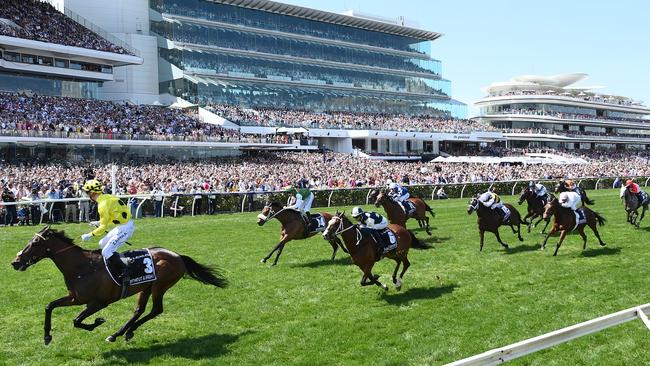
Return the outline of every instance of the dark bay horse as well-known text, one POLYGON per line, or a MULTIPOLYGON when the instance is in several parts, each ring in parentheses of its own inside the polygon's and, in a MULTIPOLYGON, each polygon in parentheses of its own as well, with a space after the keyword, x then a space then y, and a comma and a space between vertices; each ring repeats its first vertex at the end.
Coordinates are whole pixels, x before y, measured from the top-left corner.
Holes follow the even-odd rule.
POLYGON ((560 206, 559 200, 554 197, 545 207, 544 219, 553 215, 553 224, 551 229, 543 242, 541 249, 545 249, 547 241, 555 232, 560 231, 560 237, 553 256, 556 256, 561 245, 567 234, 576 229, 583 240, 583 250, 586 249, 587 238, 584 232, 584 227, 589 226, 592 230, 602 246, 606 245, 602 240, 597 229, 597 225, 603 226, 607 220, 599 214, 585 206, 581 208, 585 213, 586 223, 581 224, 576 227, 576 217, 572 209, 560 206))
POLYGON ((371 197, 375 197, 375 206, 378 207, 382 206, 386 213, 390 223, 406 227, 406 222, 411 218, 415 219, 418 223, 420 228, 424 228, 428 235, 432 235, 429 225, 429 217, 425 214, 429 212, 433 218, 435 214, 425 201, 420 198, 414 197, 409 198, 408 201, 415 205, 416 209, 411 215, 407 215, 401 206, 401 204, 391 198, 385 188, 380 190, 376 190, 371 193, 371 197))
MULTIPOLYGON (((351 223, 344 213, 337 212, 328 223, 327 229, 323 233, 323 237, 327 240, 331 240, 338 235, 341 235, 354 264, 362 270, 363 274, 360 284, 366 286, 374 284, 385 290, 389 290, 387 286, 378 281, 380 275, 372 275, 372 269, 375 262, 379 261, 382 257, 378 256, 374 241, 370 236, 362 237, 359 225, 351 223)), ((410 265, 408 258, 408 252, 414 242, 419 240, 409 231, 402 226, 394 224, 389 224, 388 227, 395 235, 398 243, 397 248, 385 254, 385 256, 394 260, 397 262, 392 278, 397 290, 401 290, 402 280, 404 275, 410 265), (403 263, 403 268, 398 278, 397 272, 403 263)))
MULTIPOLYGON (((520 206, 525 200, 527 203, 527 215, 523 219, 523 223, 527 225, 528 234, 531 230, 531 226, 537 226, 543 219, 546 223, 541 233, 544 233, 550 222, 550 217, 546 219, 543 218, 544 208, 546 203, 546 199, 537 196, 534 191, 532 187, 525 187, 522 191, 518 203, 520 206), (539 220, 533 224, 534 219, 539 217, 539 220), (530 222, 526 220, 530 218, 530 222)), ((547 200, 550 195, 551 194, 547 194, 547 200)))
POLYGON ((646 211, 647 211, 649 203, 647 199, 643 202, 639 202, 637 195, 631 192, 627 187, 624 191, 623 199, 625 206, 625 210, 627 213, 627 222, 628 222, 638 228, 640 227, 640 223, 644 217, 646 211), (641 206, 642 210, 640 217, 638 211, 641 206))
POLYGON ((581 187, 580 186, 576 186, 572 189, 569 188, 564 181, 560 181, 556 186, 554 191, 557 193, 568 192, 573 191, 579 194, 584 205, 592 205, 596 202, 595 201, 588 198, 586 191, 581 187))
MULTIPOLYGON (((301 214, 297 211, 292 209, 284 209, 284 206, 278 202, 273 202, 266 205, 258 216, 257 225, 262 226, 268 221, 274 218, 279 219, 281 226, 280 241, 268 255, 261 260, 262 263, 266 263, 273 253, 277 251, 275 259, 272 265, 277 265, 278 260, 284 248, 285 244, 293 240, 299 240, 308 238, 317 234, 308 232, 301 214)), ((343 251, 347 252, 347 250, 337 237, 329 241, 333 251, 331 258, 334 261, 339 245, 343 251)), ((324 217, 326 223, 333 218, 331 214, 324 212, 319 213, 324 217)))
POLYGON ((518 235, 518 239, 523 242, 520 226, 522 222, 519 212, 510 204, 504 204, 511 212, 508 222, 504 223, 500 214, 494 210, 484 206, 476 197, 470 200, 467 212, 470 214, 475 211, 477 212, 477 221, 480 239, 480 251, 482 251, 484 243, 484 232, 486 231, 494 233, 498 241, 504 248, 508 249, 510 247, 502 241, 499 234, 498 229, 500 226, 505 225, 510 226, 513 232, 518 235), (515 226, 517 226, 517 230, 515 231, 515 226))
MULTIPOLYGON (((51 341, 51 316, 54 308, 66 306, 86 305, 85 309, 73 321, 75 327, 91 331, 106 321, 102 318, 96 318, 93 324, 82 323, 86 318, 121 299, 121 287, 114 283, 104 265, 100 250, 91 251, 80 248, 61 231, 52 230, 48 225, 36 234, 18 254, 11 264, 16 270, 23 271, 44 258, 50 258, 62 273, 68 290, 68 295, 51 302, 45 308, 44 342, 47 346, 51 341)), ((129 286, 128 295, 139 294, 134 316, 115 333, 105 339, 113 343, 116 338, 126 333, 125 339, 130 340, 133 336, 134 331, 144 323, 163 313, 163 295, 170 288, 186 274, 200 282, 222 288, 227 287, 227 280, 215 269, 199 264, 191 258, 159 247, 149 248, 152 257, 157 278, 155 281, 129 286), (150 296, 153 303, 150 313, 140 319, 138 318, 144 313, 150 296)))

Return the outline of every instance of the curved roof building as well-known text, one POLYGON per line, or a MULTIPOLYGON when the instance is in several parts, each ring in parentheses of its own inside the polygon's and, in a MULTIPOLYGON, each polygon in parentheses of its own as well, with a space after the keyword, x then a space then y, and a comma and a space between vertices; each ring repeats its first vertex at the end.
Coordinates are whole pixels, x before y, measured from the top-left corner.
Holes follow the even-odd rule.
POLYGON ((583 73, 573 73, 549 76, 535 75, 523 75, 504 82, 495 82, 482 90, 488 95, 475 103, 480 112, 477 118, 504 130, 507 147, 547 147, 577 149, 650 149, 650 108, 628 97, 598 93, 601 86, 575 86, 589 76, 583 73))

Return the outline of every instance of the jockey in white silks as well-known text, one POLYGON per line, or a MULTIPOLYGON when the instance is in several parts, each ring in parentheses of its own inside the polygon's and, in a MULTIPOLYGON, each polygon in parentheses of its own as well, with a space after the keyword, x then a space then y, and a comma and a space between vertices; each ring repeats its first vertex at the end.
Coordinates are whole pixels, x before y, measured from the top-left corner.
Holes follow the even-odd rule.
POLYGON ((547 194, 547 188, 543 185, 539 183, 530 182, 530 186, 537 197, 542 198, 544 198, 547 194))
POLYGON ((573 191, 564 192, 560 193, 559 200, 560 205, 563 207, 572 209, 573 211, 577 213, 580 219, 584 219, 581 211, 577 211, 578 206, 582 204, 581 198, 579 194, 573 191))

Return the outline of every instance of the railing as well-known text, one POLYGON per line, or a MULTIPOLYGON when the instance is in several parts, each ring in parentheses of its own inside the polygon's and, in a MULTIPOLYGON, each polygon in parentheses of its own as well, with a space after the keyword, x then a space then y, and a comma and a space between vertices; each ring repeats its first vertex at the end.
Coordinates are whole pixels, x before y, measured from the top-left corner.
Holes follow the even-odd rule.
POLYGON ((447 364, 446 366, 484 366, 501 364, 516 358, 551 347, 555 345, 567 342, 573 339, 597 332, 619 324, 638 319, 640 319, 649 330, 650 328, 650 322, 647 315, 650 310, 650 304, 645 304, 594 319, 558 330, 533 338, 482 353, 471 357, 447 364))
MULTIPOLYGON (((261 210, 266 203, 271 201, 286 202, 288 193, 284 191, 253 191, 249 192, 229 192, 185 193, 169 193, 162 196, 161 210, 162 215, 178 216, 183 214, 196 215, 206 213, 241 212, 261 210), (202 206, 201 212, 196 208, 202 206)), ((500 194, 516 194, 516 188, 528 185, 528 180, 514 180, 510 181, 467 183, 412 185, 407 187, 413 196, 434 199, 438 189, 442 187, 449 198, 464 198, 484 192, 492 187, 500 194)), ((370 193, 377 187, 363 187, 361 188, 319 189, 312 190, 315 196, 313 207, 349 206, 370 204, 370 193)), ((154 194, 139 194, 137 195, 119 195, 120 198, 135 198, 134 209, 135 218, 141 215, 150 216, 154 214, 154 194)), ((616 177, 587 177, 573 179, 581 186, 587 189, 599 189, 603 186, 611 186, 616 177)), ((0 203, 6 206, 13 205, 29 205, 44 204, 48 212, 55 202, 70 202, 85 201, 89 199, 77 198, 69 199, 10 202, 0 203)), ((650 177, 636 177, 638 183, 646 187, 650 181, 650 177)), ((558 180, 544 180, 540 182, 551 188, 558 180)))

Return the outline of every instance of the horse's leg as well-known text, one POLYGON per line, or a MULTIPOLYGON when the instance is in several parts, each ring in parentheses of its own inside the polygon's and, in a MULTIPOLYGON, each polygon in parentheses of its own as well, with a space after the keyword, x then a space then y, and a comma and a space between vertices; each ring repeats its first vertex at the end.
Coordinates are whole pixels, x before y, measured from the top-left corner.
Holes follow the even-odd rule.
MULTIPOLYGON (((499 234, 498 227, 497 227, 494 232, 495 235, 498 241, 504 248, 508 249, 510 247, 502 241, 499 234)), ((513 230, 514 232, 514 227, 513 230)))
POLYGON ((520 242, 523 242, 523 239, 521 235, 521 226, 520 228, 521 223, 518 223, 517 226, 517 235, 520 242))
POLYGON ((379 276, 377 275, 373 275, 371 271, 372 269, 373 263, 370 264, 363 269, 364 275, 362 278, 361 283, 362 286, 367 286, 373 284, 378 285, 376 286, 380 287, 386 291, 389 290, 387 286, 378 281, 379 276))
MULTIPOLYGON (((396 263, 396 267, 395 268, 392 276, 393 282, 396 286, 396 287, 398 286, 397 273, 402 262, 401 259, 397 258, 395 259, 396 263)), ((401 282, 400 285, 401 287, 401 282)))
MULTIPOLYGON (((546 223, 542 231, 541 230, 541 234, 543 234, 548 226, 551 220, 550 221, 550 217, 545 220, 546 222, 546 223)), ((542 218, 543 220, 543 217, 542 218)))
POLYGON ((593 222, 589 224, 590 227, 599 241, 599 244, 602 246, 606 246, 606 243, 602 241, 597 228, 597 224, 594 222, 593 222))
POLYGON ((578 232, 581 237, 582 237, 583 241, 583 251, 586 250, 587 238, 587 237, 584 231, 584 226, 582 226, 578 228, 578 232))
POLYGON ((425 213, 425 226, 426 230, 425 230, 430 237, 432 234, 430 229, 429 218, 425 213))
POLYGON ((482 251, 484 243, 484 230, 479 229, 480 243, 480 251, 482 251))
POLYGON ((396 283, 396 290, 401 290, 402 280, 407 270, 410 266, 410 262, 407 257, 405 254, 402 260, 403 266, 402 265, 402 270, 396 283))
MULTIPOLYGON (((545 238, 540 249, 543 250, 547 247, 546 246, 548 240, 557 230, 556 226, 554 225, 549 232, 545 238)), ((548 223, 547 224, 548 226, 548 223)))
POLYGON ((643 206, 642 209, 641 215, 636 224, 636 227, 639 228, 640 226, 640 224, 644 217, 645 213, 647 209, 647 206, 643 206))
POLYGON ((131 319, 120 328, 117 332, 110 336, 106 338, 106 341, 113 342, 117 339, 116 338, 124 334, 133 323, 145 312, 146 306, 151 294, 151 288, 149 288, 139 293, 137 304, 133 315, 131 319))
POLYGON ((266 263, 269 258, 277 251, 278 251, 278 253, 274 262, 273 265, 276 265, 280 254, 285 245, 287 241, 287 236, 282 234, 281 239, 281 240, 268 255, 261 260, 262 263, 266 263))
POLYGON ((153 303, 151 311, 143 317, 135 321, 127 330, 125 336, 125 340, 129 341, 133 336, 134 331, 138 329, 141 325, 150 320, 163 313, 163 297, 165 293, 175 282, 170 283, 172 284, 168 284, 164 287, 152 287, 151 293, 152 297, 152 303, 153 303))
POLYGON ((334 239, 337 244, 340 248, 344 252, 349 254, 349 252, 345 246, 340 239, 336 236, 335 235, 334 239))
POLYGON ((73 296, 69 295, 53 301, 49 303, 45 308, 44 334, 44 342, 46 346, 51 342, 52 338, 50 333, 51 329, 51 317, 53 309, 59 307, 70 306, 77 305, 73 296))
POLYGON ((88 303, 85 309, 73 320, 73 324, 75 327, 90 331, 94 330, 98 326, 104 323, 106 321, 102 318, 96 318, 93 324, 84 324, 83 321, 84 320, 91 315, 103 309, 109 305, 106 303, 101 303, 95 302, 93 303, 88 303))
POLYGON ((333 252, 331 258, 332 261, 336 260, 335 259, 338 248, 338 246, 336 242, 332 239, 333 240, 328 241, 331 246, 332 246, 333 252))
POLYGON ((277 252, 276 256, 272 265, 273 266, 277 265, 277 263, 282 252, 285 246, 286 242, 282 241, 280 246, 277 252))
POLYGON ((560 237, 556 247, 556 249, 553 255, 554 256, 556 256, 561 245, 563 241, 567 234, 567 230, 562 230, 560 234, 560 237))

